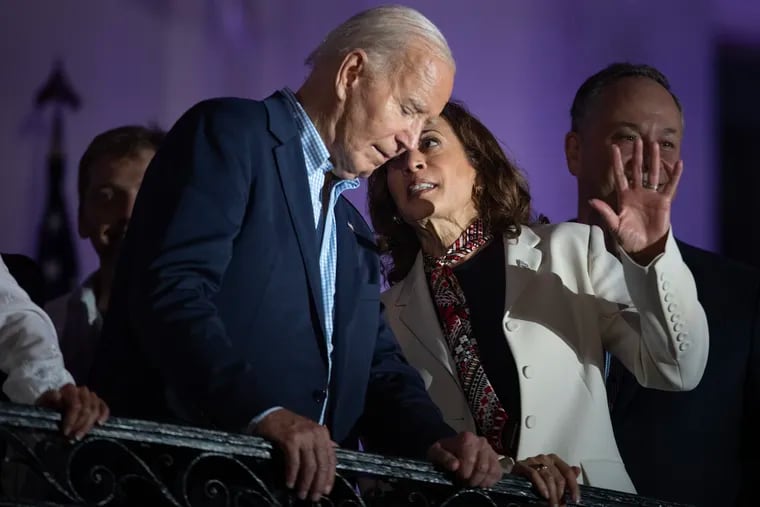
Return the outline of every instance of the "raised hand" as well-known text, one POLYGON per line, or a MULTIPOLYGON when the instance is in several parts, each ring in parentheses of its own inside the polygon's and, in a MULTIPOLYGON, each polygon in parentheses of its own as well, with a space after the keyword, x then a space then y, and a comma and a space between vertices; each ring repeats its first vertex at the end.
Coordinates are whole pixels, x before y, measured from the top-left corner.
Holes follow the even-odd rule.
POLYGON ((630 177, 627 177, 619 147, 613 144, 610 148, 619 210, 614 210, 606 203, 598 199, 592 199, 589 203, 601 216, 606 226, 621 247, 637 262, 643 265, 647 264, 664 251, 665 243, 670 226, 670 209, 683 169, 683 161, 678 161, 672 168, 661 161, 659 143, 650 144, 648 170, 645 177, 644 168, 643 142, 638 138, 635 142, 633 157, 629 163, 630 177), (663 170, 666 174, 666 178, 660 178, 663 170))

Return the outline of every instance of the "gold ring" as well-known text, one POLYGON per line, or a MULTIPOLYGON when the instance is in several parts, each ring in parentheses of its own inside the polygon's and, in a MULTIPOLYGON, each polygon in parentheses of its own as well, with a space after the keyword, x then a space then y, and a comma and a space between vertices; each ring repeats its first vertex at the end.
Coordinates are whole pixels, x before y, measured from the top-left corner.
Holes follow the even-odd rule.
POLYGON ((548 470, 549 467, 547 465, 543 464, 533 464, 529 466, 539 472, 546 470, 548 470))

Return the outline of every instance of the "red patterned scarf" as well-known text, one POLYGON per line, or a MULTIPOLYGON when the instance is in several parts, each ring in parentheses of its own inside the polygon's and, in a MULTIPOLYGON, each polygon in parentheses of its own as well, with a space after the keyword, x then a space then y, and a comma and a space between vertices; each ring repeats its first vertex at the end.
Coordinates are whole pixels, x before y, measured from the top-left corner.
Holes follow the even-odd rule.
POLYGON ((470 312, 462 289, 451 267, 460 262, 468 255, 476 251, 492 239, 492 235, 485 230, 482 221, 479 219, 468 227, 442 257, 424 256, 424 264, 445 337, 450 350, 453 355, 458 375, 480 435, 484 435, 497 453, 505 454, 508 443, 502 442, 502 433, 507 421, 508 416, 488 379, 481 363, 477 341, 473 335, 470 320, 470 312))

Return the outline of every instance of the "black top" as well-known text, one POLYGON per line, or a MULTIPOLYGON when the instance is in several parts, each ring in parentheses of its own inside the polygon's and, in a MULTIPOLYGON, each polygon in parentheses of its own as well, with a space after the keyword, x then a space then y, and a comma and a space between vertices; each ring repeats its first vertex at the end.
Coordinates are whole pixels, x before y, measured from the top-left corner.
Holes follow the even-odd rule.
POLYGON ((640 387, 631 373, 615 360, 612 364, 610 382, 617 380, 619 388, 611 413, 615 437, 624 463, 639 494, 701 507, 716 506, 758 506, 757 479, 760 472, 760 333, 760 271, 678 241, 678 245, 684 261, 694 276, 700 301, 706 313, 709 327, 710 348, 706 369, 698 386, 690 392, 669 392, 640 387))
POLYGON ((454 268, 454 272, 464 293, 470 313, 472 332, 477 342, 482 365, 487 376, 508 416, 508 421, 504 443, 510 455, 514 457, 517 445, 520 416, 520 392, 516 365, 502 329, 502 324, 505 308, 505 256, 502 237, 499 236, 486 245, 474 256, 454 268))

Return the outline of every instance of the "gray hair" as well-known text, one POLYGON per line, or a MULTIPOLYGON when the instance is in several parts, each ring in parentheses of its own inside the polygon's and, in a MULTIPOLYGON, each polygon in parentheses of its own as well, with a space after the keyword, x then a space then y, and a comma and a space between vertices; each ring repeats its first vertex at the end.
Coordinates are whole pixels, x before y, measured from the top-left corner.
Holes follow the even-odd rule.
POLYGON ((455 67, 453 56, 445 38, 438 28, 427 18, 415 9, 398 5, 388 5, 369 9, 355 15, 331 31, 313 52, 308 57, 305 63, 312 67, 327 59, 342 58, 352 50, 361 49, 366 52, 374 70, 388 70, 398 59, 399 53, 406 51, 412 41, 422 42, 433 54, 455 67))

